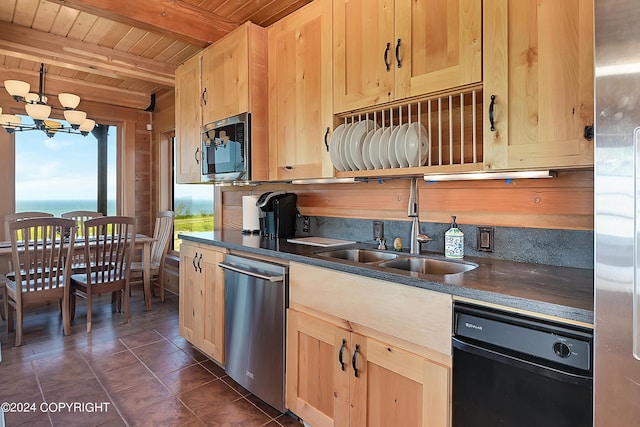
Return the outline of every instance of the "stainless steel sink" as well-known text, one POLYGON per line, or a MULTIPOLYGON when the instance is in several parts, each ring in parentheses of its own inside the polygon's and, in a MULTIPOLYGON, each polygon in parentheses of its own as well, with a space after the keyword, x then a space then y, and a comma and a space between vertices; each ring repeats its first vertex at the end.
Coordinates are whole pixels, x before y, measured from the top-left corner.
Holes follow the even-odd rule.
POLYGON ((436 275, 447 275, 461 273, 472 270, 478 267, 477 264, 466 262, 414 257, 398 257, 400 258, 381 262, 377 264, 380 267, 390 268, 423 274, 436 275))
POLYGON ((338 249, 334 250, 315 253, 316 255, 362 263, 370 263, 388 260, 393 260, 398 258, 398 254, 373 250, 361 249, 338 249))

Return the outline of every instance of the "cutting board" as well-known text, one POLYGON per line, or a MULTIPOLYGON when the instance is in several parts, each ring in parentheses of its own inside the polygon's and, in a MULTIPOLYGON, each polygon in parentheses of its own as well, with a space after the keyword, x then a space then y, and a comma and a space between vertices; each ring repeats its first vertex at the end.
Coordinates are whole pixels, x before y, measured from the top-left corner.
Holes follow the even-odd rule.
POLYGON ((309 246, 327 247, 338 246, 355 243, 357 242, 353 241, 343 240, 321 237, 306 237, 302 238, 297 238, 287 239, 287 242, 298 244, 311 245, 309 246))

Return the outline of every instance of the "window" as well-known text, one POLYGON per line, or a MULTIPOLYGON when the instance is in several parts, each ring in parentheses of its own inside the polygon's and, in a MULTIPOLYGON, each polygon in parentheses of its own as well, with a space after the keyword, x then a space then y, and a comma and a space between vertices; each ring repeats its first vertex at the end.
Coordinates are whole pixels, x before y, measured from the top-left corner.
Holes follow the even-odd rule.
MULTIPOLYGON (((16 212, 27 211, 40 211, 49 212, 57 216, 65 212, 76 210, 101 210, 98 205, 98 200, 105 200, 107 215, 116 214, 116 161, 117 127, 99 125, 101 129, 106 131, 106 168, 99 168, 99 153, 98 140, 92 131, 85 138, 81 135, 58 132, 51 138, 47 137, 44 132, 38 130, 15 132, 15 194, 16 212), (107 184, 99 186, 99 182, 107 184)), ((31 117, 21 115, 23 124, 33 124, 31 117)), ((67 122, 60 120, 67 127, 67 122)))
POLYGON ((173 250, 178 251, 182 240, 177 238, 180 232, 212 231, 214 228, 214 219, 213 215, 214 205, 213 194, 214 196, 213 186, 210 184, 178 184, 176 181, 176 154, 177 150, 175 138, 173 138, 173 210, 175 214, 174 221, 174 233, 173 250))

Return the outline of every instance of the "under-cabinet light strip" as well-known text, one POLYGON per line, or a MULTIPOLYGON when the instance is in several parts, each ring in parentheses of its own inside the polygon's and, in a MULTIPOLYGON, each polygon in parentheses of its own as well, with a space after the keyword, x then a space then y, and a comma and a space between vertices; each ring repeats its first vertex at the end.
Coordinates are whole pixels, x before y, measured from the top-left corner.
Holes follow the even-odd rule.
POLYGON ((544 178, 552 178, 557 176, 556 172, 547 170, 540 170, 538 171, 525 171, 503 172, 479 172, 469 173, 447 174, 432 174, 424 175, 424 181, 445 181, 468 180, 504 179, 521 179, 544 178))

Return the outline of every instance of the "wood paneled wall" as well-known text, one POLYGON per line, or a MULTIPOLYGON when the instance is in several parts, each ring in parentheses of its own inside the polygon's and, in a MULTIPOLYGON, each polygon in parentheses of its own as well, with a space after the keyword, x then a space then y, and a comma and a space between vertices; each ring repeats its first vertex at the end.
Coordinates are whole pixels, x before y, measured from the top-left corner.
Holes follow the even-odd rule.
MULTIPOLYGON (((456 215, 460 224, 560 229, 593 230, 593 171, 561 171, 556 178, 546 179, 493 180, 481 181, 419 182, 420 219, 424 222, 449 223, 451 215, 456 215)), ((299 209, 302 215, 395 220, 407 220, 407 207, 409 192, 409 179, 375 181, 353 184, 313 185, 266 185, 248 188, 222 187, 222 220, 216 219, 216 225, 224 228, 241 229, 241 195, 254 194, 281 189, 297 193, 299 209)))

